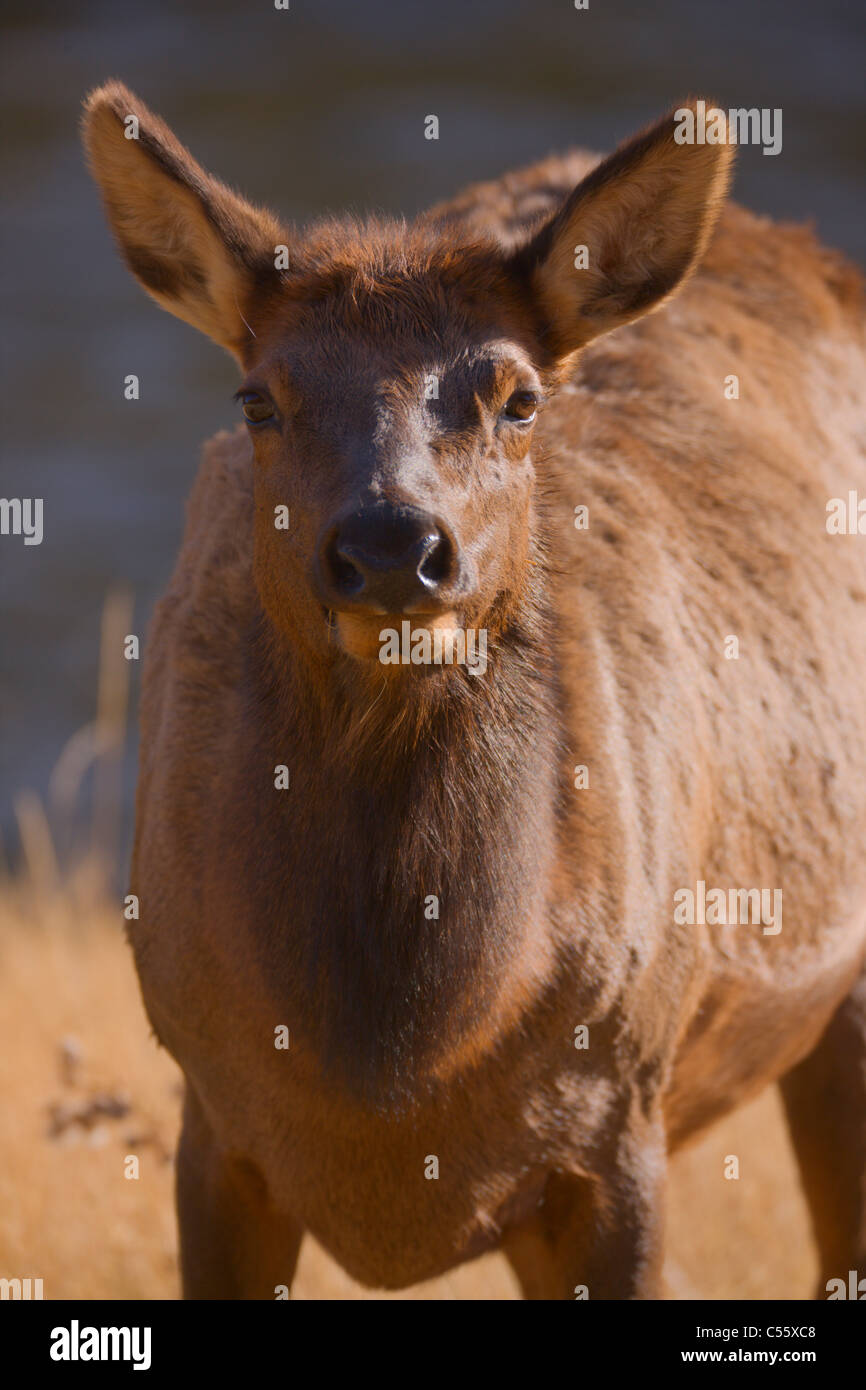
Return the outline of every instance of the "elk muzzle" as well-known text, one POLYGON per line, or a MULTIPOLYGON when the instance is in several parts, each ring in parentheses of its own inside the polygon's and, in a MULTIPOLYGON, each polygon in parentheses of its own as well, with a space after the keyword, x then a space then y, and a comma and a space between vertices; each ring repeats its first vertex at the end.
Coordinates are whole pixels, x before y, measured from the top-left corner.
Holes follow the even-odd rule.
POLYGON ((411 505, 380 502, 344 513, 325 527, 318 549, 316 569, 317 588, 323 605, 336 616, 336 626, 343 648, 355 657, 375 658, 384 618, 397 619, 403 615, 415 615, 418 626, 452 628, 459 624, 453 610, 461 571, 460 550, 447 523, 426 510, 411 505))

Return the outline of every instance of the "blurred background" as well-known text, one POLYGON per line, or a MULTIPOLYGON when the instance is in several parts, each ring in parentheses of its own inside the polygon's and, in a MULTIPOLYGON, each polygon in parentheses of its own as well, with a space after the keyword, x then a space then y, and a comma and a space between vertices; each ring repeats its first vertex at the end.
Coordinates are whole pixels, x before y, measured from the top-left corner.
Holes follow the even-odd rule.
MULTIPOLYGON (((297 222, 340 209, 412 214, 462 186, 576 144, 605 151, 688 93, 707 93, 723 106, 782 108, 784 148, 776 158, 749 147, 740 152, 734 196, 752 208, 784 219, 813 221, 824 240, 865 262, 866 23, 850 0, 732 0, 717 6, 686 0, 591 0, 586 11, 567 0, 293 0, 285 12, 268 0, 153 0, 134 6, 107 0, 4 0, 0 110, 5 210, 2 226, 2 496, 44 498, 44 541, 0 538, 0 832, 7 871, 0 898, 6 985, 0 985, 0 1026, 27 1041, 27 1064, 0 1049, 0 1079, 27 1095, 0 1180, 16 1190, 20 1220, 0 1232, 0 1273, 28 1274, 50 1227, 70 1232, 53 1294, 174 1296, 169 1171, 176 1112, 176 1077, 147 1037, 117 925, 131 829, 139 664, 122 660, 123 636, 145 633, 151 609, 172 568, 201 442, 235 420, 235 366, 219 349, 158 309, 135 285, 114 251, 77 139, 80 103, 87 89, 115 75, 163 116, 206 168, 297 222), (156 1207, 141 1206, 137 1183, 111 1183, 116 1145, 150 1145, 156 1207), (94 1218, 107 1232, 96 1272, 80 1250, 94 1218), (57 1144, 68 1149, 66 1188, 52 1165, 57 1144), (140 400, 124 401, 124 377, 140 377, 140 400), (424 140, 426 115, 439 116, 440 140, 424 140), (32 1179, 37 1152, 52 1185, 32 1179), (26 940, 9 922, 32 928, 26 940)), ((761 1264, 714 1264, 714 1237, 765 1221, 779 1280, 807 1292, 802 1208, 772 1098, 735 1132, 756 1154, 748 1184, 720 1184, 725 1215, 700 1238, 706 1173, 692 1156, 676 1205, 686 1253, 675 1257, 674 1296, 759 1295, 773 1277, 761 1264)), ((437 1296, 485 1296, 465 1289, 458 1279, 437 1296)), ((311 1280, 309 1296, 347 1288, 311 1280)))

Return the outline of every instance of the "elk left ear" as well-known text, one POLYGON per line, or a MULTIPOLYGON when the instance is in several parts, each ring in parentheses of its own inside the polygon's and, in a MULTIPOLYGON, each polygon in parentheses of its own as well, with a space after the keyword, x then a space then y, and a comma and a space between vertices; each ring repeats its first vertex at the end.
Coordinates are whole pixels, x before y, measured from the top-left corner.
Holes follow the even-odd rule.
POLYGON ((556 215, 515 256, 516 263, 541 311, 552 353, 561 359, 596 337, 659 307, 683 282, 699 262, 714 227, 729 184, 734 150, 728 142, 726 125, 719 129, 724 144, 679 143, 675 135, 688 128, 681 116, 696 106, 691 101, 624 145, 596 167, 576 188, 556 215))
POLYGON ((121 83, 111 82, 89 94, 85 107, 84 135, 90 166, 102 192, 110 226, 133 275, 160 305, 214 339, 241 361, 251 332, 242 308, 259 284, 273 282, 275 248, 284 241, 277 220, 265 210, 254 207, 204 171, 163 122, 121 83))

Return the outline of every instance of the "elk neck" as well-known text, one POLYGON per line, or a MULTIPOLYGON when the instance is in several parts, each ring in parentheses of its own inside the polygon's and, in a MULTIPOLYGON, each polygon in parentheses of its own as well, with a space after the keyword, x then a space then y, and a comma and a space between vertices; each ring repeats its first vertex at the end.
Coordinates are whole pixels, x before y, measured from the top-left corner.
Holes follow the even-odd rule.
POLYGON ((251 691, 253 722, 260 732, 263 777, 275 762, 290 762, 291 790, 264 812, 255 853, 272 908, 258 939, 263 984, 282 1005, 288 989, 299 1018, 298 1028, 328 1076, 369 1103, 391 1106, 428 1085, 447 1062, 441 1049, 470 1046, 528 945, 525 934, 541 921, 556 839, 561 735, 552 619, 547 604, 543 566, 536 565, 532 585, 499 621, 486 672, 476 679, 462 670, 372 678, 346 659, 325 679, 264 624, 256 644, 258 667, 251 691))

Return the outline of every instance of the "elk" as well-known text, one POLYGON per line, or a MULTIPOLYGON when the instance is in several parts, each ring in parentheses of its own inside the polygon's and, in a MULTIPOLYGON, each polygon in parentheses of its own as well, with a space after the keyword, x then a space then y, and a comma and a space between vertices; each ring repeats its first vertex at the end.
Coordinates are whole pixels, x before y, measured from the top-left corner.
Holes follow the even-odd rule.
MULTIPOLYGON (((671 113, 602 160, 577 151, 479 185, 409 222, 333 218, 298 232, 213 180, 134 94, 112 81, 86 100, 86 147, 120 251, 147 293, 236 357, 244 422, 206 444, 175 575, 157 608, 146 652, 132 881, 141 914, 128 928, 149 1020, 186 1075, 176 1180, 184 1297, 265 1299, 290 1286, 303 1232, 311 1232, 357 1281, 393 1290, 436 1276, 488 1249, 505 1252, 527 1298, 653 1299, 661 1296, 667 1155, 770 1083, 780 1083, 821 1252, 821 1282, 866 1267, 866 541, 825 526, 828 501, 865 486, 863 285, 856 270, 801 230, 725 205, 733 146, 677 143, 671 113), (485 632, 487 666, 380 661, 381 632, 409 621, 413 633, 485 632), (700 885, 784 897, 779 930, 676 910, 675 897, 700 885)), ((721 1200, 721 1175, 707 1174, 707 1202, 721 1200)))

